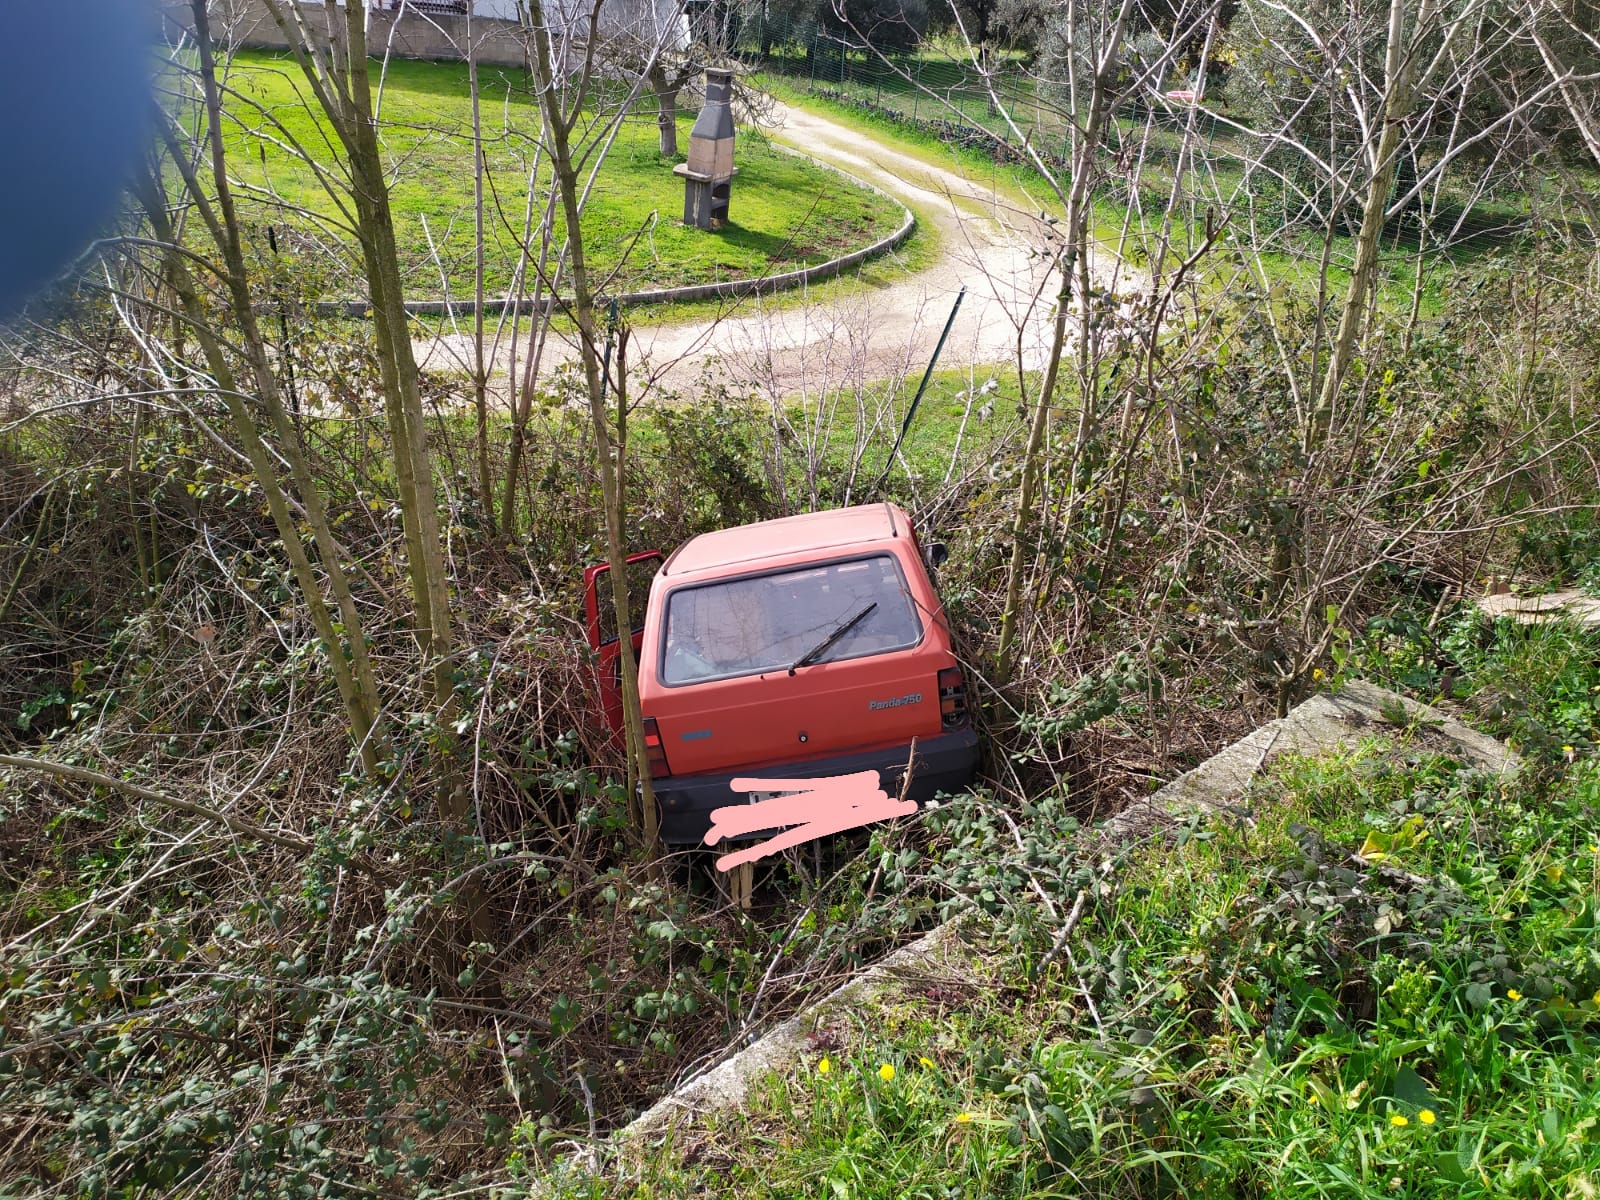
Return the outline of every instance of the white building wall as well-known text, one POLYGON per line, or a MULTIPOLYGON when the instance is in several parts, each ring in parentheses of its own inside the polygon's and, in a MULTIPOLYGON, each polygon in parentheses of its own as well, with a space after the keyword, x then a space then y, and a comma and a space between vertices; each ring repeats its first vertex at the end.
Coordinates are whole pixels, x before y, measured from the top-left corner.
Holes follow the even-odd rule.
MULTIPOLYGON (((369 40, 398 56, 431 59, 466 58, 467 18, 441 4, 432 9, 402 10, 396 0, 364 0, 371 10, 369 40)), ((688 25, 681 0, 605 0, 600 11, 600 36, 680 49, 688 44, 688 25)), ((526 44, 516 0, 476 0, 473 38, 481 62, 512 66, 525 62, 526 44)), ((214 34, 222 44, 281 48, 285 41, 260 0, 207 0, 214 34)), ((592 0, 544 0, 544 12, 556 42, 571 51, 573 42, 561 32, 565 26, 581 38, 587 31, 592 0)), ((188 28, 193 20, 188 4, 180 0, 165 0, 166 21, 175 31, 188 28)), ((322 0, 293 0, 310 14, 321 9, 322 0)))
MULTIPOLYGON (((654 40, 664 38, 670 48, 681 49, 688 42, 688 24, 682 0, 605 0, 600 10, 601 30, 654 40)), ((523 7, 515 0, 475 0, 473 11, 474 17, 497 20, 520 21, 523 7)), ((586 23, 592 6, 590 0, 543 0, 543 8, 547 18, 559 15, 564 21, 586 23)), ((368 0, 372 7, 391 10, 399 7, 399 0, 368 0)))

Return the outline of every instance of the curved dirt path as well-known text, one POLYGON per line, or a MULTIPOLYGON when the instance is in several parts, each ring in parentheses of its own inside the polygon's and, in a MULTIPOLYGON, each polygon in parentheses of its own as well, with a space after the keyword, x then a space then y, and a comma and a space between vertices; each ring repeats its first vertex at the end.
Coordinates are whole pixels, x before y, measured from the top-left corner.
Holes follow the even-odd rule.
MULTIPOLYGON (((961 286, 968 291, 939 362, 942 370, 984 364, 1015 364, 1019 353, 1029 370, 1042 363, 1048 339, 1053 288, 1046 259, 1034 250, 1044 245, 1038 219, 1018 214, 992 191, 954 171, 925 163, 819 114, 783 105, 774 140, 870 183, 914 209, 940 240, 935 263, 888 284, 830 289, 828 300, 796 304, 795 293, 732 302, 719 319, 634 327, 629 352, 629 373, 637 396, 646 382, 686 393, 712 378, 774 399, 920 373, 930 356, 961 286)), ((423 367, 459 368, 471 362, 471 339, 466 334, 445 334, 417 347, 423 367)), ((577 355, 575 339, 553 332, 542 357, 540 375, 577 355)), ((733 189, 733 210, 738 211, 738 181, 733 189)), ((881 276, 886 259, 874 263, 881 276)), ((503 351, 495 365, 505 370, 503 351)))

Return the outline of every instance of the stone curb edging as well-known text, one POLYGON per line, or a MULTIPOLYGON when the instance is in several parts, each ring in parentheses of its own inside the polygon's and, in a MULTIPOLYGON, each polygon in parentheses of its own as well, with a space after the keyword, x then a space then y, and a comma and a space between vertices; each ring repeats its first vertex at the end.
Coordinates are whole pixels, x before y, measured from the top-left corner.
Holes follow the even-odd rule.
POLYGON ((1347 681, 1339 691, 1314 695, 1294 708, 1286 717, 1267 723, 1222 750, 1197 767, 1171 781, 1142 802, 1131 805, 1099 827, 1110 839, 1139 836, 1165 821, 1174 821, 1193 811, 1212 812, 1228 808, 1270 760, 1287 753, 1317 755, 1374 735, 1397 730, 1383 715, 1399 705, 1415 723, 1416 735, 1486 769, 1505 770, 1517 762, 1517 756, 1495 739, 1467 727, 1440 709, 1408 699, 1364 681, 1347 681))
MULTIPOLYGON (((1301 703, 1285 717, 1265 724, 1158 790, 1143 803, 1096 828, 1109 839, 1129 840, 1195 810, 1215 812, 1227 809, 1269 761, 1288 752, 1315 756, 1397 728, 1383 715, 1401 707, 1414 725, 1413 736, 1438 745, 1483 768, 1504 771, 1517 763, 1517 756, 1497 740, 1471 729, 1439 709, 1412 701, 1363 681, 1351 681, 1336 693, 1318 694, 1301 703)), ((853 978, 708 1071, 673 1091, 607 1140, 626 1157, 651 1153, 683 1123, 740 1106, 754 1082, 794 1061, 804 1051, 807 1033, 823 1024, 831 1014, 874 1001, 909 976, 929 973, 942 964, 950 975, 950 960, 962 953, 957 933, 966 913, 945 922, 853 978)), ((558 1165, 529 1194, 546 1195, 562 1169, 592 1167, 593 1159, 587 1154, 558 1165)))
MULTIPOLYGON (((832 277, 902 244, 916 228, 916 218, 910 208, 876 185, 795 149, 770 141, 782 151, 803 157, 861 187, 876 193, 901 207, 904 219, 894 232, 835 259, 775 275, 624 293, 612 298, 622 307, 668 302, 680 302, 753 296, 790 289, 832 277)), ((474 301, 405 301, 408 316, 471 316, 477 308, 474 301)), ((486 316, 501 316, 516 308, 522 313, 548 313, 554 305, 553 298, 546 294, 536 306, 530 299, 485 301, 483 311, 486 316)), ((317 316, 369 317, 371 306, 368 301, 334 301, 315 304, 317 316)))
POLYGON ((757 1079, 797 1057, 805 1047, 807 1034, 819 1028, 831 1015, 877 1000, 903 983, 935 975, 949 982, 969 982, 969 976, 951 963, 963 953, 955 934, 962 917, 957 916, 939 925, 914 942, 905 945, 761 1036, 758 1040, 660 1100, 614 1136, 631 1146, 669 1133, 680 1116, 691 1117, 739 1104, 757 1079))
POLYGON ((1575 588, 1546 594, 1525 596, 1503 592, 1480 597, 1475 601, 1476 607, 1492 619, 1509 617, 1518 624, 1537 624, 1565 620, 1587 627, 1600 627, 1600 599, 1575 588))

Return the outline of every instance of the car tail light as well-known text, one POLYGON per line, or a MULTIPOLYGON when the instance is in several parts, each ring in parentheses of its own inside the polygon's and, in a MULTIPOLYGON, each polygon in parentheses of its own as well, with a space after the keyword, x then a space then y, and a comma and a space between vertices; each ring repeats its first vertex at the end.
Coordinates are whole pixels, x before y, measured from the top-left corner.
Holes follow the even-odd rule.
POLYGON ((667 777, 671 774, 656 719, 647 717, 642 720, 648 768, 651 778, 667 777))
POLYGON ((952 667, 939 671, 938 682, 941 715, 943 726, 953 728, 967 724, 968 708, 963 674, 959 667, 952 667))

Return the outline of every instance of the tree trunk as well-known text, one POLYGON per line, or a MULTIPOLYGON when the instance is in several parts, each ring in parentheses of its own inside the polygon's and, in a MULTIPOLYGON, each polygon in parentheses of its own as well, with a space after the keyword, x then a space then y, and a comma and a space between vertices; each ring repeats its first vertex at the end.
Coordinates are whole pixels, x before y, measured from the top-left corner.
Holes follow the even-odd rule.
MULTIPOLYGON (((1357 238, 1355 262, 1340 312, 1340 320, 1327 363, 1318 400, 1303 442, 1308 457, 1319 450, 1332 425, 1339 393, 1352 360, 1376 279, 1381 235, 1399 164, 1403 123, 1413 109, 1416 57, 1404 34, 1404 17, 1407 0, 1391 0, 1385 74, 1386 84, 1379 141, 1363 207, 1362 223, 1357 238)), ((1417 33, 1431 24, 1434 4, 1425 0, 1417 19, 1417 33)))
POLYGON ((476 40, 473 27, 475 3, 469 0, 467 14, 468 65, 474 148, 474 215, 475 219, 474 322, 474 343, 475 357, 473 378, 479 505, 488 535, 495 538, 495 503, 488 447, 488 366, 485 353, 485 204, 484 189, 486 168, 483 144, 476 40))
MULTIPOLYGON (((1317 460, 1334 424, 1339 396, 1366 321, 1377 279, 1381 236, 1402 157, 1403 124, 1415 105, 1416 46, 1436 14, 1435 0, 1423 0, 1412 39, 1405 38, 1405 12, 1408 0, 1391 0, 1381 128, 1364 200, 1353 265, 1317 400, 1301 440, 1308 473, 1318 470, 1317 460)), ((1285 607, 1297 567, 1305 560, 1306 515, 1300 495, 1284 497, 1285 512, 1275 519, 1270 585, 1274 600, 1285 607)), ((1291 668, 1278 679, 1277 716, 1284 717, 1301 694, 1302 671, 1310 666, 1299 653, 1290 653, 1291 668)), ((1309 586, 1295 605, 1307 616, 1296 624, 1300 628, 1323 608, 1321 589, 1309 586)))
POLYGON ((217 84, 205 0, 193 0, 200 74, 204 96, 215 200, 214 212, 183 153, 169 142, 168 150, 224 259, 228 286, 257 395, 276 434, 340 613, 348 651, 337 636, 296 530, 274 468, 215 337, 209 331, 183 258, 171 241, 175 235, 161 205, 159 184, 152 176, 145 181, 145 203, 158 234, 167 245, 168 271, 200 342, 263 489, 329 657, 330 668, 341 691, 365 769, 374 773, 388 749, 379 718, 381 706, 360 620, 321 495, 283 402, 268 350, 255 316, 239 226, 227 173, 221 97, 217 84))
MULTIPOLYGON (((1046 431, 1066 343, 1070 306, 1081 275, 1087 277, 1088 234, 1092 212, 1090 185, 1094 158, 1103 135, 1112 71, 1132 3, 1124 0, 1093 81, 1088 116, 1078 144, 1066 209, 1066 243, 1059 266, 1061 273, 1051 347, 1025 444, 1017 510, 1011 530, 1012 542, 1005 601, 996 656, 996 681, 1003 684, 1009 677, 1017 638, 1028 544, 1033 525, 1046 431)), ((1086 409, 1080 416, 1080 441, 1093 414, 1086 409)), ((1086 307, 1089 299, 1086 292, 1079 298, 1086 307)), ((1085 325, 1089 314, 1084 308, 1085 325)))
MULTIPOLYGON (((548 326, 541 318, 541 302, 545 297, 544 289, 552 238, 554 208, 553 197, 546 207, 540 230, 540 249, 535 273, 527 359, 519 393, 514 403, 502 495, 500 525, 502 536, 509 541, 516 533, 516 489, 527 439, 527 431, 534 401, 534 390, 548 326)), ((529 185, 531 194, 534 185, 532 172, 529 185)))
POLYGON ((674 159, 678 156, 677 103, 681 84, 668 73, 658 57, 648 72, 647 78, 658 103, 659 151, 664 158, 674 159))
POLYGON ((370 299, 386 418, 393 448, 415 622, 414 630, 433 707, 436 786, 441 812, 447 821, 463 828, 471 814, 469 798, 457 784, 451 729, 457 707, 450 667, 452 635, 448 579, 443 551, 430 446, 406 312, 392 214, 371 100, 363 5, 346 4, 342 29, 330 7, 326 39, 320 41, 306 28, 296 7, 285 11, 285 0, 263 0, 346 153, 359 242, 370 299))
POLYGON ((420 646, 434 673, 436 702, 442 722, 455 707, 447 663, 452 641, 447 574, 443 558, 430 444, 406 312, 392 215, 371 100, 362 10, 355 4, 346 7, 349 94, 353 108, 348 149, 353 179, 360 238, 366 270, 391 431, 400 431, 403 441, 396 446, 397 456, 404 450, 412 503, 405 519, 417 549, 410 565, 420 646))
MULTIPOLYGON (((298 587, 328 660, 330 672, 343 702, 364 770, 377 775, 382 760, 388 756, 386 741, 377 717, 378 707, 359 618, 353 626, 343 611, 349 588, 338 591, 352 658, 359 645, 361 668, 354 669, 322 595, 269 450, 263 440, 220 345, 207 324, 204 309, 182 253, 175 247, 175 234, 151 176, 136 186, 156 237, 165 247, 166 276, 192 328, 265 500, 298 587)), ((297 445, 283 448, 294 463, 304 465, 297 445)))
MULTIPOLYGON (((572 281, 572 301, 566 310, 578 328, 581 363, 595 436, 606 522, 608 571, 619 638, 624 727, 630 779, 630 806, 638 796, 636 817, 646 852, 654 853, 659 843, 659 818, 650 779, 637 684, 637 666, 632 647, 623 523, 625 512, 623 442, 614 436, 605 400, 606 388, 598 351, 598 332, 581 227, 580 193, 569 133, 581 115, 581 108, 566 114, 552 67, 550 39, 544 21, 541 0, 529 0, 529 15, 535 38, 532 66, 543 109, 546 142, 564 220, 569 275, 572 281)), ((585 89, 578 88, 579 104, 585 89)))

